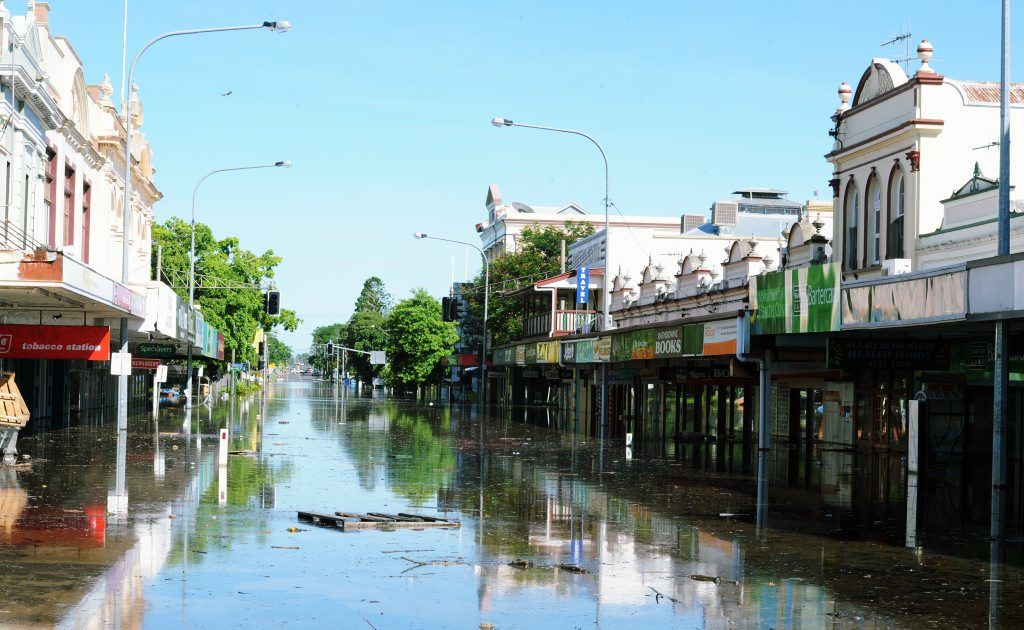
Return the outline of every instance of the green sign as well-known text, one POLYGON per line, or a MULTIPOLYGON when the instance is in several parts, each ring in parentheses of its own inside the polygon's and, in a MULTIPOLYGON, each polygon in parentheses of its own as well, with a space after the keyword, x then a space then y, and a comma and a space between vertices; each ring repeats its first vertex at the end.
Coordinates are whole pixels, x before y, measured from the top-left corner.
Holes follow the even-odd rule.
POLYGON ((621 361, 681 357, 684 352, 684 339, 682 327, 677 326, 670 328, 636 330, 613 336, 612 351, 612 361, 621 361))
POLYGON ((143 357, 152 357, 169 358, 174 356, 176 350, 176 346, 172 344, 148 343, 141 343, 136 346, 135 355, 143 357))
POLYGON ((841 327, 840 306, 840 287, 841 271, 838 262, 770 273, 752 278, 755 315, 751 320, 751 334, 811 333, 836 331, 841 327))
POLYGON ((494 350, 493 357, 493 364, 501 366, 514 365, 515 361, 516 347, 508 347, 506 348, 499 348, 494 350))

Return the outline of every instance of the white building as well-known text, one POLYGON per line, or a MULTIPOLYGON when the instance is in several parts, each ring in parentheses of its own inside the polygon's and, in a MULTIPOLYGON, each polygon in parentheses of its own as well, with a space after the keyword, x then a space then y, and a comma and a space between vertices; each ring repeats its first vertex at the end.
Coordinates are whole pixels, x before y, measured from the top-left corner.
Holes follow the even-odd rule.
MULTIPOLYGON (((833 166, 834 213, 840 226, 834 243, 836 260, 842 262, 845 272, 856 272, 859 278, 917 271, 995 255, 997 182, 992 176, 998 173, 999 83, 946 78, 929 66, 933 46, 924 40, 918 48, 920 67, 909 78, 900 66, 886 58, 873 59, 855 89, 845 82, 839 87, 840 107, 833 117, 835 142, 826 158, 833 166)), ((1024 142, 1024 86, 1014 85, 1011 92, 1012 146, 1024 142)), ((1020 220, 1021 203, 1013 201, 1012 250, 1024 246, 1024 224, 1020 220)), ((1024 162, 1012 161, 1011 185, 1022 181, 1024 162)))

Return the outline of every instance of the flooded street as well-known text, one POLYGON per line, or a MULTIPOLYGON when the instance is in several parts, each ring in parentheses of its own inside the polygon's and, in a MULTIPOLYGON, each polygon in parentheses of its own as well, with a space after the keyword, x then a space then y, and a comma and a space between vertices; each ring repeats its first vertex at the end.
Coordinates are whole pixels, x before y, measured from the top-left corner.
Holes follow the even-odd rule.
MULTIPOLYGON (((935 535, 906 540, 906 514, 884 503, 867 505, 857 492, 839 505, 829 499, 859 486, 853 482, 866 465, 816 453, 805 476, 814 491, 791 482, 793 470, 786 462, 764 462, 765 476, 718 472, 715 459, 640 453, 628 459, 622 443, 602 444, 547 425, 543 412, 529 423, 494 417, 480 427, 475 411, 380 398, 350 398, 342 404, 332 385, 296 379, 275 383, 263 418, 260 399, 197 408, 190 427, 181 409, 163 409, 157 424, 146 416, 133 418, 126 460, 127 515, 106 515, 117 485, 116 430, 107 427, 70 429, 22 438, 19 451, 32 459, 0 475, 0 560, 4 576, 0 621, 6 627, 230 627, 477 628, 488 623, 497 628, 755 628, 1016 628, 1024 624, 1019 549, 998 549, 1008 564, 990 563, 988 542, 935 535), (296 512, 404 512, 460 520, 462 528, 347 532, 297 521, 296 512), (217 466, 217 431, 229 426, 231 455, 225 468, 217 466)), ((868 484, 894 484, 872 464, 868 484)))

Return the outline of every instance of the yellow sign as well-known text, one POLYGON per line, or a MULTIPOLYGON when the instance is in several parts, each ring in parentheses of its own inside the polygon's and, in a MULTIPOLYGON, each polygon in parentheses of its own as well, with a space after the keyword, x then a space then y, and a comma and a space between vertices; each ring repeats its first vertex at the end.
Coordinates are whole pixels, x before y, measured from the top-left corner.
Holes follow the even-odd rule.
POLYGON ((558 363, 559 359, 559 341, 552 341, 550 342, 537 342, 537 363, 544 364, 558 363))

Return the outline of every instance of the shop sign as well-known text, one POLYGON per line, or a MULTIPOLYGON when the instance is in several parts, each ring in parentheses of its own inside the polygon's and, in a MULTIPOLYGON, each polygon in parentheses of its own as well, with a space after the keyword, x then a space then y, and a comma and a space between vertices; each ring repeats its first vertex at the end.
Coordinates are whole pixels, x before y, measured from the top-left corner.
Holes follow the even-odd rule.
POLYGON ((515 347, 515 365, 525 365, 527 362, 527 350, 525 345, 519 345, 515 347))
POLYGON ((559 341, 552 341, 550 342, 538 342, 536 345, 536 362, 543 364, 559 363, 559 341))
POLYGON ((599 337, 594 347, 594 362, 610 362, 612 353, 612 337, 599 337))
POLYGON ((828 341, 828 365, 830 369, 894 369, 943 371, 949 369, 950 359, 949 346, 943 342, 930 340, 880 339, 830 339, 828 341))
POLYGON ((502 366, 515 364, 516 347, 508 347, 506 348, 499 348, 493 351, 493 364, 502 366))
POLYGON ((0 358, 53 359, 81 359, 91 361, 108 361, 110 354, 110 331, 108 327, 88 326, 59 326, 17 325, 0 325, 0 358))
POLYGON ((174 356, 176 351, 176 346, 172 344, 152 343, 141 343, 136 346, 135 354, 139 356, 148 357, 156 357, 169 358, 174 356))
POLYGON ((177 301, 177 338, 188 342, 190 329, 189 326, 189 316, 188 307, 183 301, 177 301))
POLYGON ((676 382, 729 379, 733 376, 729 365, 691 365, 675 371, 675 377, 676 382))
POLYGON ((529 344, 525 346, 524 355, 525 359, 525 363, 531 365, 537 363, 537 344, 529 344))
POLYGON ((735 317, 731 319, 685 325, 683 331, 683 355, 688 356, 702 356, 731 355, 736 353, 738 328, 738 323, 735 317))
POLYGON ((627 332, 614 336, 612 344, 612 352, 613 360, 620 361, 678 357, 683 355, 683 335, 681 327, 662 329, 646 329, 627 332))
POLYGON ((123 285, 115 282, 112 287, 112 301, 114 305, 128 312, 131 312, 132 304, 132 291, 123 285))
POLYGON ((150 358, 133 357, 131 359, 131 365, 132 369, 154 370, 158 369, 161 365, 160 359, 150 358))
POLYGON ((562 363, 576 363, 576 350, 578 343, 576 342, 563 342, 561 345, 561 359, 562 363))
POLYGON ((966 271, 948 272, 921 278, 899 279, 884 283, 843 288, 842 319, 844 328, 873 327, 880 325, 905 325, 923 321, 962 319, 966 316, 966 271))
POLYGON ((751 334, 774 334, 828 332, 838 330, 841 326, 839 293, 841 272, 838 262, 754 276, 751 280, 753 285, 751 293, 754 315, 751 319, 751 334))

